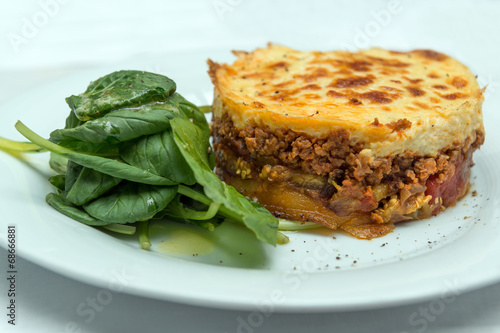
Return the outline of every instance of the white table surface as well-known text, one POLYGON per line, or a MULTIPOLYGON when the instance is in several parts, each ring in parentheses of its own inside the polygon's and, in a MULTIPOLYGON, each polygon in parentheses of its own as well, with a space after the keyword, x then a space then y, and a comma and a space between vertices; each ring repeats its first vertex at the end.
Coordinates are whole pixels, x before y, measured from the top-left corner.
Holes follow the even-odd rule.
MULTIPOLYGON (((334 1, 276 1, 272 3, 253 0, 165 1, 92 1, 32 0, 0 5, 0 104, 26 91, 79 70, 137 58, 144 54, 148 56, 176 51, 202 50, 206 48, 251 49, 271 41, 297 48, 326 50, 340 48, 379 46, 397 49, 432 48, 453 55, 465 63, 477 74, 481 85, 489 84, 484 112, 497 112, 488 109, 489 101, 500 100, 500 1, 334 1)), ((6 316, 7 294, 6 271, 0 270, 0 311, 0 332, 305 332, 500 332, 500 283, 461 295, 436 314, 430 313, 425 321, 414 322, 412 315, 432 308, 432 301, 385 309, 336 313, 300 314, 273 314, 256 327, 243 327, 240 323, 250 316, 249 312, 220 310, 184 305, 115 293, 110 303, 96 311, 92 321, 77 314, 77 307, 99 294, 99 288, 66 278, 18 257, 18 317, 16 326, 8 325, 6 316)), ((0 248, 0 267, 5 267, 7 252, 0 248)), ((10 111, 0 108, 0 114, 10 111)))

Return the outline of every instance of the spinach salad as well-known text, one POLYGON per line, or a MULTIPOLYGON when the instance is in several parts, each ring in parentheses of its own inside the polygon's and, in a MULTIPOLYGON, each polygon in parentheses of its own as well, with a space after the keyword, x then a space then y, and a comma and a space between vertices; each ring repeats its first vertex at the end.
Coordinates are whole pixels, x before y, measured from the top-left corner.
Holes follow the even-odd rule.
POLYGON ((286 243, 289 239, 278 231, 279 220, 260 205, 247 199, 233 188, 220 180, 213 171, 215 163, 214 155, 209 141, 210 129, 203 112, 176 92, 175 82, 165 76, 142 71, 124 70, 111 73, 91 83, 84 93, 66 98, 70 111, 63 129, 55 129, 48 140, 39 136, 18 120, 15 126, 17 130, 30 141, 21 143, 0 138, 0 149, 13 154, 29 152, 50 152, 50 167, 57 173, 48 179, 56 191, 46 195, 46 202, 58 211, 82 223, 120 233, 137 234, 142 248, 149 248, 148 226, 149 220, 160 219, 166 223, 173 221, 189 223, 212 230, 223 222, 242 224, 253 232, 258 239, 268 244, 286 243))

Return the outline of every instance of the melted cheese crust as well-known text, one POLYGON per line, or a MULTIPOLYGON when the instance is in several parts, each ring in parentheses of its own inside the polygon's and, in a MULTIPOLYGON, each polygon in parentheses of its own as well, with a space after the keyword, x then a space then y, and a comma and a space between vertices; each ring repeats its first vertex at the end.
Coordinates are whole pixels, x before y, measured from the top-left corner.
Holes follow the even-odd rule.
POLYGON ((268 48, 261 48, 251 52, 233 51, 237 58, 233 64, 218 64, 209 60, 209 73, 215 88, 213 110, 215 118, 228 112, 236 127, 243 128, 250 122, 268 125, 271 129, 286 128, 320 138, 328 137, 334 130, 343 129, 349 130, 351 142, 361 144, 363 156, 382 157, 395 154, 415 154, 427 156, 436 156, 440 150, 467 141, 474 142, 477 132, 484 132, 481 107, 483 100, 483 95, 474 75, 465 65, 446 55, 428 50, 416 50, 408 52, 397 52, 374 48, 353 53, 345 51, 319 52, 301 52, 282 46, 268 44, 268 48))

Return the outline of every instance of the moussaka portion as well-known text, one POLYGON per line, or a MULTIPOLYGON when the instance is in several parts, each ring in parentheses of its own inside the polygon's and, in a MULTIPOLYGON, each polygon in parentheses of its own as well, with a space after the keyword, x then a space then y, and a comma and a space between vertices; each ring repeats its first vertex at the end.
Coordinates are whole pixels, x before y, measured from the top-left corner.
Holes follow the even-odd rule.
POLYGON ((483 95, 475 77, 467 67, 447 55, 429 50, 402 52, 374 49, 358 51, 302 52, 281 46, 270 45, 252 52, 234 51, 237 58, 233 64, 218 64, 209 60, 209 73, 215 87, 212 130, 217 162, 216 171, 220 178, 232 185, 247 197, 257 200, 276 216, 292 220, 317 222, 333 229, 342 229, 359 238, 374 238, 391 232, 396 222, 428 218, 453 205, 468 192, 472 153, 484 142, 484 130, 481 110, 483 95))

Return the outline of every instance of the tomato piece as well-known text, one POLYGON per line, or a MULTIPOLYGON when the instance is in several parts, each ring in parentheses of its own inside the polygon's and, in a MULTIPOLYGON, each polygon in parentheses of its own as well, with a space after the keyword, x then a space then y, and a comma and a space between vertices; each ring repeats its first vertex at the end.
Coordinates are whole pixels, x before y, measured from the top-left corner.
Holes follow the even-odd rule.
POLYGON ((466 194, 468 187, 468 183, 470 175, 470 168, 472 164, 472 152, 470 149, 466 154, 459 157, 456 162, 453 174, 444 180, 439 177, 439 174, 433 175, 429 177, 426 183, 427 188, 424 194, 432 196, 431 203, 435 203, 437 198, 441 198, 437 203, 435 208, 432 213, 433 215, 437 214, 442 206, 447 207, 455 205, 457 200, 461 197, 466 194))

